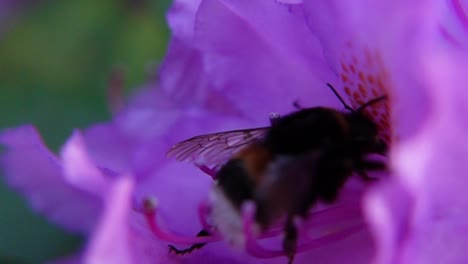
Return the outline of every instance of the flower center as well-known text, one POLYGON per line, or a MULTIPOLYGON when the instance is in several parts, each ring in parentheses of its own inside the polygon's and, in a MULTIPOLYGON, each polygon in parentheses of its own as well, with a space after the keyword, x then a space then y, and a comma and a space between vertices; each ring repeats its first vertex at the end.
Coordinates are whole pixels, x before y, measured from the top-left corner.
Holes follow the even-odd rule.
MULTIPOLYGON (((369 48, 359 49, 354 46, 352 42, 348 42, 340 58, 339 74, 344 90, 350 101, 352 107, 356 108, 371 100, 384 95, 389 96, 390 80, 389 74, 385 66, 382 58, 378 51, 373 51, 369 48)), ((393 134, 390 119, 390 113, 389 108, 391 105, 391 97, 382 103, 372 105, 364 109, 365 114, 369 116, 376 124, 379 130, 379 137, 388 144, 391 143, 393 134)))

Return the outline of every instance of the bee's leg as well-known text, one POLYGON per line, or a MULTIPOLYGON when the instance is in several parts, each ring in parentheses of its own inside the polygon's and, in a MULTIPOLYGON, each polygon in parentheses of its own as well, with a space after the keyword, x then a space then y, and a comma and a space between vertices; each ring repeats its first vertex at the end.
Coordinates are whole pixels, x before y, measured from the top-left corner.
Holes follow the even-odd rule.
MULTIPOLYGON (((174 253, 177 255, 184 255, 190 253, 195 250, 197 249, 201 249, 207 243, 200 243, 198 244, 194 244, 191 246, 187 248, 180 250, 182 249, 177 249, 176 247, 172 245, 168 245, 169 249, 169 253, 175 252, 174 253)), ((210 234, 209 232, 203 229, 197 234, 197 237, 209 236, 210 234)))
POLYGON ((293 216, 289 216, 285 226, 284 232, 283 245, 283 250, 286 255, 288 258, 288 264, 292 264, 297 250, 297 244, 298 234, 296 226, 293 221, 294 217, 293 216))
POLYGON ((304 108, 299 102, 298 100, 297 100, 293 102, 293 106, 298 110, 303 110, 304 108))

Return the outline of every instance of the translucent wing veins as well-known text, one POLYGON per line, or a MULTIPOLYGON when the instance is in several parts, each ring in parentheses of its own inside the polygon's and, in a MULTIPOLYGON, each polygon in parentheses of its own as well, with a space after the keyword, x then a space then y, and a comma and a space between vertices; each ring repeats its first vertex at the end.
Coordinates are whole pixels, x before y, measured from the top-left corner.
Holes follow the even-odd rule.
POLYGON ((225 162, 227 160, 234 154, 244 147, 262 138, 266 131, 270 127, 259 127, 261 128, 245 129, 221 132, 202 135, 193 137, 178 143, 171 148, 167 153, 167 157, 173 157, 178 161, 185 161, 208 165, 218 165, 225 162))

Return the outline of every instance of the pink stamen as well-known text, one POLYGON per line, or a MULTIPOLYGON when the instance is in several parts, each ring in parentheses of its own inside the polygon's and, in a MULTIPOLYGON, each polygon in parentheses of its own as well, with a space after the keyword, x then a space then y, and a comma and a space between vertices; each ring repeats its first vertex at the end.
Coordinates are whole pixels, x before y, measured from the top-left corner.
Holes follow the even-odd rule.
POLYGON ((246 248, 247 252, 253 256, 260 258, 272 258, 281 256, 285 256, 282 250, 271 250, 263 248, 262 246, 258 244, 254 236, 254 231, 253 233, 252 227, 254 223, 254 217, 256 209, 255 204, 251 201, 243 203, 241 210, 242 214, 244 233, 246 240, 246 248))
POLYGON ((359 224, 328 234, 327 234, 319 238, 313 239, 298 246, 297 250, 297 254, 305 251, 309 251, 332 242, 335 242, 346 238, 363 230, 365 226, 364 224, 359 224))
MULTIPOLYGON (((254 235, 253 224, 254 226, 254 218, 256 207, 252 201, 244 203, 241 210, 244 228, 244 233, 246 240, 246 249, 248 253, 255 257, 262 258, 273 258, 282 256, 286 256, 282 250, 273 250, 265 248, 258 243, 254 235)), ((331 232, 321 237, 307 240, 297 247, 297 253, 305 252, 324 245, 328 243, 340 240, 348 237, 364 229, 364 223, 360 223, 352 226, 331 232)), ((332 208, 333 210, 325 210, 319 213, 323 216, 337 217, 337 208, 332 208)), ((304 229, 306 222, 308 226, 310 223, 298 218, 294 220, 297 230, 304 229)), ((342 215, 340 219, 344 219, 342 215)), ((317 222, 322 222, 324 219, 317 222)), ((316 225, 317 221, 313 224, 316 225)))
POLYGON ((283 227, 278 227, 274 228, 271 228, 261 233, 258 237, 258 239, 262 239, 274 237, 282 234, 283 232, 283 227))
POLYGON ((208 166, 201 164, 195 164, 200 170, 208 175, 214 180, 216 179, 216 175, 217 171, 216 167, 210 168, 208 166))
MULTIPOLYGON (((359 220, 361 215, 359 210, 351 206, 344 205, 325 209, 311 214, 309 219, 303 219, 297 218, 294 222, 302 237, 303 235, 302 243, 297 248, 297 253, 311 250, 332 242, 341 240, 361 231, 364 227, 364 223, 360 221, 356 224, 339 227, 339 222, 345 219, 350 220, 359 220), (323 227, 329 227, 331 231, 317 238, 310 238, 306 235, 315 229, 322 231, 328 231, 323 227)), ((283 250, 278 250, 268 249, 259 244, 257 239, 275 237, 283 233, 284 229, 281 225, 285 223, 279 223, 260 235, 256 236, 255 223, 255 218, 256 206, 252 200, 244 203, 241 209, 241 213, 243 224, 243 230, 246 242, 246 250, 250 255, 260 258, 272 258, 285 256, 283 250)), ((214 242, 222 240, 220 234, 200 237, 191 237, 183 236, 166 231, 161 228, 157 221, 157 201, 153 199, 145 199, 143 203, 143 213, 146 221, 151 232, 160 239, 169 243, 190 245, 214 242)), ((200 221, 204 229, 211 233, 215 231, 212 225, 210 225, 208 219, 210 208, 206 203, 201 203, 198 210, 200 221)))
POLYGON ((347 205, 342 205, 340 206, 336 206, 329 208, 316 212, 311 213, 308 218, 308 219, 303 222, 303 227, 308 229, 309 228, 318 227, 316 226, 332 225, 344 220, 349 221, 362 219, 362 213, 359 207, 355 206, 347 205))
POLYGON ((161 229, 156 220, 157 216, 157 202, 153 199, 145 199, 143 203, 143 209, 144 207, 143 213, 149 227, 152 233, 156 236, 162 240, 169 242, 167 243, 182 244, 186 244, 190 245, 195 244, 206 243, 220 241, 221 239, 219 236, 215 235, 199 237, 190 237, 182 236, 172 233, 167 232, 161 229))

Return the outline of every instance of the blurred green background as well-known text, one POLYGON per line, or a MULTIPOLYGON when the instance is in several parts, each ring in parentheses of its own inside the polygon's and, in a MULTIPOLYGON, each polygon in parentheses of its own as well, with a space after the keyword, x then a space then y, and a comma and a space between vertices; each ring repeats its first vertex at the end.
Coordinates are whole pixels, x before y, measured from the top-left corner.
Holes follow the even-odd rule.
MULTIPOLYGON (((83 128, 97 121, 102 121, 110 118, 106 96, 106 89, 110 73, 116 66, 126 70, 125 86, 128 92, 148 79, 148 68, 157 65, 165 51, 169 34, 164 15, 170 4, 170 0, 98 0, 82 0, 80 1, 38 1, 22 7, 19 13, 14 17, 8 30, 0 34, 0 129, 31 122, 38 127, 47 143, 53 149, 57 151, 74 127, 83 128)), ((73 253, 81 244, 83 239, 48 223, 45 219, 31 212, 26 203, 20 196, 6 186, 1 176, 0 187, 0 263, 39 263, 73 253)))

